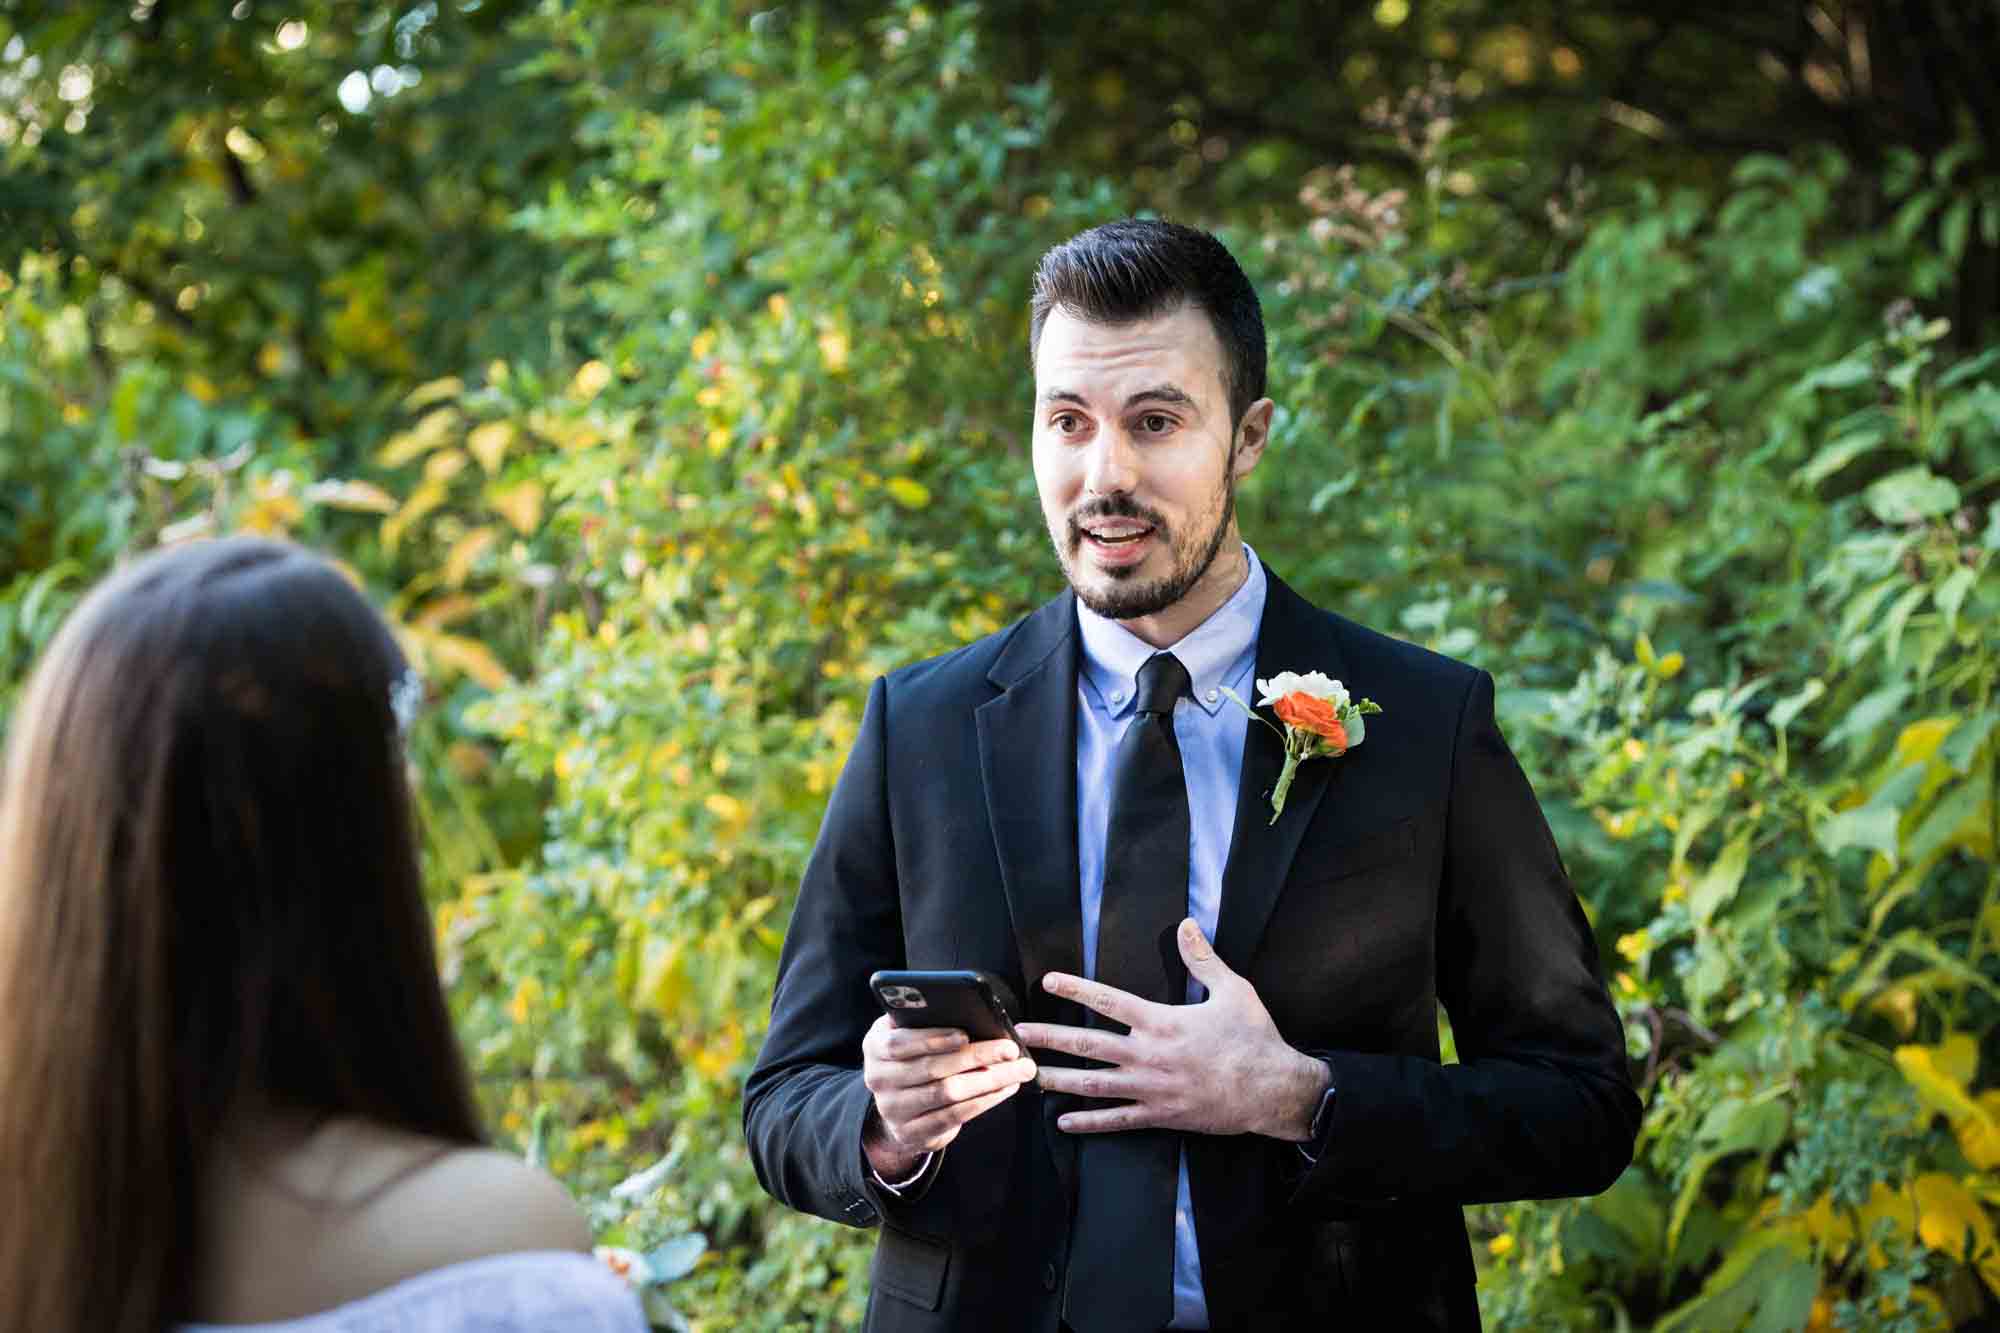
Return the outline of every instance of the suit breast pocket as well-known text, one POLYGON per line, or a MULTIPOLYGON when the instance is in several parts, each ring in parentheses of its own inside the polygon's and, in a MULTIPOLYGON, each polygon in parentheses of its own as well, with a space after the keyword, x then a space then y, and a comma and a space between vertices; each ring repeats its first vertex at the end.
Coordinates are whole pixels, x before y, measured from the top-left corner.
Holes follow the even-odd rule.
POLYGON ((1301 848, 1294 862, 1296 883, 1310 886, 1325 885, 1368 872, 1391 867, 1414 856, 1416 848, 1416 818, 1410 815, 1386 827, 1344 842, 1332 838, 1317 840, 1301 848))

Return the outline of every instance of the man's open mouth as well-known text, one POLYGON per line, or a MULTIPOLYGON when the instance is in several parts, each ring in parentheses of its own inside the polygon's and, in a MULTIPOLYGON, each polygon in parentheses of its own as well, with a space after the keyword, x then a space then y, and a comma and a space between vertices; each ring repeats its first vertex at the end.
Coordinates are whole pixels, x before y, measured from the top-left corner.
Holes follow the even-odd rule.
POLYGON ((1155 529, 1151 525, 1132 522, 1104 522, 1082 525, 1083 534, 1097 544, 1111 547, 1126 546, 1142 540, 1153 533, 1155 529))

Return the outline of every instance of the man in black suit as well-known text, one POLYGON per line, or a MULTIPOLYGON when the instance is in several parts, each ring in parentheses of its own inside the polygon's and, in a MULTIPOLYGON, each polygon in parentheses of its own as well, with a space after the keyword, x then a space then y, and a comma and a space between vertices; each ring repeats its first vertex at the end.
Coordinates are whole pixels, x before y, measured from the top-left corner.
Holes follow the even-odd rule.
POLYGON ((1531 790, 1495 726, 1490 676, 1311 607, 1262 564, 1236 530, 1234 485, 1262 459, 1270 425, 1261 316, 1248 279, 1213 236, 1169 223, 1131 220, 1092 229, 1043 256, 1033 293, 1034 471, 1068 591, 1006 631, 878 680, 804 877, 783 953, 768 1038, 746 1087, 745 1126, 760 1180, 788 1206, 880 1231, 867 1316, 869 1330, 1472 1329, 1479 1325, 1461 1204, 1602 1191, 1628 1163, 1640 1114, 1590 934, 1531 790), (894 1029, 876 1011, 869 973, 896 967, 985 969, 1014 987, 1024 1050, 954 1032, 894 1029), (1338 736, 1345 753, 1306 759, 1274 819, 1284 742, 1228 700, 1285 673, 1320 673, 1381 704, 1380 714, 1338 736), (1439 1063, 1437 1002, 1451 1015, 1460 1063, 1439 1063))

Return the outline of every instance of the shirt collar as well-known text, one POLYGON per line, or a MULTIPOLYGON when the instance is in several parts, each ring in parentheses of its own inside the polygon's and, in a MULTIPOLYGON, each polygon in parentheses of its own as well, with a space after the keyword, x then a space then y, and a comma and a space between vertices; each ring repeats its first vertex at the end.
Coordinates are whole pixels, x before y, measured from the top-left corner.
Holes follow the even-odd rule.
MULTIPOLYGON (((1248 575, 1233 595, 1194 630, 1168 648, 1189 672, 1194 703, 1212 715, 1229 701, 1220 690, 1254 668, 1256 642, 1267 594, 1267 578, 1253 549, 1244 544, 1248 575)), ((1078 601, 1077 612, 1082 642, 1081 677, 1104 709, 1115 718, 1136 704, 1136 672, 1157 650, 1119 622, 1097 614, 1078 601)))

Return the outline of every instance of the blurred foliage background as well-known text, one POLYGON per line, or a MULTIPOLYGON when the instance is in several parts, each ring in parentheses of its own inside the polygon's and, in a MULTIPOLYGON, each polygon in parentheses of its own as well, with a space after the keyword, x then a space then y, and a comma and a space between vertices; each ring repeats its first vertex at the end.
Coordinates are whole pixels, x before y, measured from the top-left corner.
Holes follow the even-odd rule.
POLYGON ((2000 1317, 2000 757, 2000 92, 2000 10, 1983 0, 1381 1, 1259 7, 799 3, 428 0, 0 5, 0 710, 79 591, 129 552, 224 530, 285 532, 341 559, 394 619, 431 685, 413 749, 445 976, 496 1132, 565 1177, 653 1293, 662 1326, 843 1329, 859 1320, 869 1238, 773 1208, 755 1188, 737 1126, 739 1083, 757 1047, 790 896, 871 675, 999 627, 1056 589, 1027 466, 1026 276, 1042 248, 1094 221, 1145 208, 1220 230, 1266 297, 1278 447, 1240 496, 1258 550, 1319 603, 1488 667, 1600 938, 1650 1108, 1634 1167, 1599 1200, 1470 1209, 1487 1324, 1497 1329, 1991 1328, 2000 1317))

